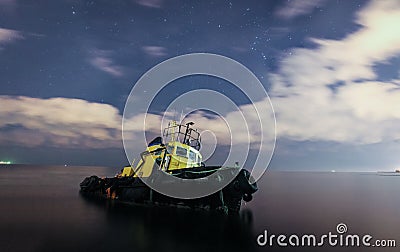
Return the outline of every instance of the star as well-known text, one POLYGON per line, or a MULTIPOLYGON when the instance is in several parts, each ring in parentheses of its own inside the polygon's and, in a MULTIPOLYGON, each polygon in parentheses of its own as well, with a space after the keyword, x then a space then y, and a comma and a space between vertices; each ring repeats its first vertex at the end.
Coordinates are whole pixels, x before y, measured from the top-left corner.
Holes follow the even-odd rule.
POLYGON ((261 53, 264 60, 268 59, 267 58, 265 54, 263 53, 261 53))

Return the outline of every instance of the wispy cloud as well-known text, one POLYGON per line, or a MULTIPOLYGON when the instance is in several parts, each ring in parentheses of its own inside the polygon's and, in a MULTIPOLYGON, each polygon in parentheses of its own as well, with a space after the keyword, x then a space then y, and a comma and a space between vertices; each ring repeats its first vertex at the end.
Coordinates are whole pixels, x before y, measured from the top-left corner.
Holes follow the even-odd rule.
POLYGON ((314 10, 314 8, 322 4, 326 0, 293 0, 289 1, 286 1, 285 5, 280 8, 276 11, 276 15, 280 17, 285 19, 289 19, 296 18, 296 17, 310 13, 314 10))
POLYGON ((16 30, 1 28, 0 29, 0 44, 11 43, 15 41, 15 40, 22 39, 24 38, 21 32, 16 30))
POLYGON ((8 6, 13 5, 17 4, 16 3, 16 0, 0 0, 0 5, 8 6))
POLYGON ((111 57, 111 53, 110 51, 100 50, 96 50, 98 49, 92 51, 92 55, 90 57, 89 62, 95 67, 107 73, 116 77, 120 77, 124 75, 122 67, 116 64, 115 63, 111 57))
POLYGON ((279 71, 271 76, 272 88, 270 92, 277 115, 278 131, 278 136, 299 140, 318 140, 357 143, 374 143, 400 139, 400 91, 397 84, 399 80, 387 81, 381 81, 374 70, 374 66, 378 63, 385 62, 394 57, 400 57, 400 30, 396 28, 400 20, 400 2, 396 0, 379 1, 372 2, 357 13, 355 21, 361 26, 359 30, 340 40, 312 39, 318 46, 314 49, 294 48, 291 55, 281 61, 279 71))
POLYGON ((166 48, 159 46, 143 46, 142 48, 145 53, 150 56, 155 57, 159 57, 167 55, 167 51, 166 48))
POLYGON ((163 3, 163 0, 135 0, 136 3, 140 5, 152 8, 161 8, 163 3))
POLYGON ((0 0, 0 5, 3 9, 4 10, 9 11, 13 11, 15 8, 17 4, 17 1, 15 0, 0 0))

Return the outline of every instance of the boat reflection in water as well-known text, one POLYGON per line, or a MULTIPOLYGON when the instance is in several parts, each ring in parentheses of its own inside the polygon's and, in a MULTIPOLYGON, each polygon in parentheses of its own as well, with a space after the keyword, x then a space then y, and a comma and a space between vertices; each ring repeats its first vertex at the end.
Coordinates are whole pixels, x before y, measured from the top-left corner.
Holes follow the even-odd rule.
POLYGON ((99 208, 104 208, 106 215, 106 224, 107 228, 102 236, 107 240, 101 247, 105 251, 111 251, 111 249, 118 249, 125 250, 132 247, 132 251, 223 251, 253 251, 256 249, 252 232, 252 212, 247 209, 243 209, 238 215, 232 216, 226 215, 218 212, 196 211, 185 209, 166 207, 134 207, 121 203, 113 201, 106 201, 92 198, 82 197, 83 200, 99 208))

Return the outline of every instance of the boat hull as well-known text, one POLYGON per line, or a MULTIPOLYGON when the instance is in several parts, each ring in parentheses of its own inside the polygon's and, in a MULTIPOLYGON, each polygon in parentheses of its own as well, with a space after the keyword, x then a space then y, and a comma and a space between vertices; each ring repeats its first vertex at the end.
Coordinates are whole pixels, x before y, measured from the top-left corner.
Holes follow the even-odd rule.
MULTIPOLYGON (((157 192, 152 189, 139 178, 135 177, 126 177, 100 178, 96 176, 87 177, 81 182, 80 187, 81 196, 89 197, 93 197, 125 203, 137 205, 156 206, 163 206, 205 210, 212 211, 219 211, 228 214, 235 214, 239 212, 242 201, 251 201, 253 193, 257 191, 257 184, 249 182, 250 174, 247 170, 243 169, 237 172, 237 168, 231 168, 233 170, 225 169, 225 172, 232 172, 236 169, 237 175, 224 187, 220 190, 210 195, 194 199, 183 199, 171 197, 157 192)), ((200 167, 181 172, 175 176, 188 179, 193 178, 199 178, 208 176, 215 167, 200 167), (199 169, 206 172, 198 173, 199 169)))

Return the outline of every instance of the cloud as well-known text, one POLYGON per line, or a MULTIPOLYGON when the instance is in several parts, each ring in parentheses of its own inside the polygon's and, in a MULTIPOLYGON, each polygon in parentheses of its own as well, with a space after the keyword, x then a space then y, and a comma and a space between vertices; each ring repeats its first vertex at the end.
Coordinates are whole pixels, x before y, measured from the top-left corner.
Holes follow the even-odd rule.
POLYGON ((17 1, 15 0, 0 0, 0 6, 4 9, 2 10, 9 11, 14 11, 17 5, 17 1))
POLYGON ((114 107, 108 104, 94 103, 79 99, 59 98, 44 99, 21 96, 0 96, 0 102, 2 105, 0 108, 0 141, 3 144, 14 144, 33 147, 42 145, 62 147, 95 148, 121 147, 121 117, 118 110, 114 107))
POLYGON ((25 38, 22 35, 20 31, 8 29, 2 28, 0 28, 0 44, 12 43, 16 40, 25 38))
POLYGON ((16 0, 0 0, 0 5, 8 6, 12 6, 16 5, 16 0))
POLYGON ((280 17, 286 19, 292 19, 302 15, 304 15, 312 12, 314 8, 322 4, 326 1, 324 0, 290 0, 292 1, 287 1, 285 5, 278 9, 275 14, 280 17))
POLYGON ((98 50, 93 50, 92 53, 91 57, 89 61, 93 66, 111 75, 116 77, 120 77, 124 74, 121 66, 116 65, 110 56, 111 52, 110 51, 98 50))
MULTIPOLYGON (((41 146, 48 146, 74 148, 106 148, 122 146, 122 116, 117 108, 107 104, 90 102, 85 100, 60 97, 45 99, 22 96, 0 96, 0 140, 3 145, 16 145, 32 147, 41 146)), ((234 123, 229 125, 229 130, 225 122, 218 117, 205 116, 202 112, 191 113, 185 120, 196 122, 196 127, 202 131, 207 130, 212 132, 217 136, 219 145, 231 145, 231 132, 235 133, 233 137, 235 143, 240 144, 259 143, 260 128, 255 126, 259 121, 251 119, 254 108, 250 105, 242 105, 238 110, 222 115, 226 120, 234 123), (241 116, 239 110, 249 116, 247 121, 250 131, 242 131, 242 121, 237 119, 241 116)), ((162 127, 163 114, 146 114, 142 113, 125 119, 124 130, 124 136, 131 140, 136 141, 145 131, 154 135, 160 135, 162 127), (146 124, 144 128, 143 122, 146 115, 146 124)), ((165 123, 172 119, 172 114, 165 113, 166 118, 165 123)), ((141 151, 144 147, 140 145, 136 152, 141 151)))
POLYGON ((385 81, 380 81, 374 70, 374 66, 395 57, 400 57, 400 30, 396 28, 400 20, 400 1, 373 1, 357 13, 355 21, 362 28, 340 40, 312 39, 317 45, 315 49, 294 48, 291 55, 281 60, 278 72, 270 75, 272 86, 270 93, 277 115, 277 121, 278 137, 284 137, 297 140, 317 140, 365 144, 396 140, 400 140, 400 97, 399 80, 385 81))
MULTIPOLYGON (((135 157, 144 150, 146 142, 143 137, 146 132, 147 143, 156 136, 160 136, 161 131, 172 118, 171 114, 167 112, 164 119, 162 114, 141 113, 125 119, 124 129, 122 133, 122 116, 117 108, 107 104, 95 103, 80 99, 62 98, 54 98, 44 99, 21 96, 0 96, 0 146, 18 146, 34 148, 41 147, 63 148, 84 150, 96 149, 122 148, 124 143, 125 151, 135 157), (142 124, 146 116, 146 125, 142 124), (123 132, 124 142, 122 138, 123 132)), ((226 165, 234 165, 238 160, 242 165, 247 162, 247 150, 254 153, 260 151, 262 158, 260 168, 267 164, 273 147, 273 136, 264 134, 264 139, 260 139, 261 130, 252 105, 243 105, 238 108, 248 116, 246 128, 240 119, 241 115, 239 111, 232 111, 222 115, 226 121, 231 122, 228 126, 223 119, 204 114, 198 111, 189 115, 184 121, 194 121, 200 132, 205 131, 216 136, 216 141, 211 137, 204 137, 201 150, 207 159, 214 155, 214 151, 217 146, 228 149, 231 155, 224 157, 217 157, 219 163, 224 160, 226 165)), ((269 118, 272 125, 263 125, 273 130, 273 119, 269 118)), ((221 155, 221 151, 215 155, 221 155)), ((269 116, 265 114, 261 116, 269 116)))
POLYGON ((159 57, 167 55, 167 51, 166 48, 159 46, 143 46, 142 48, 145 53, 150 56, 155 57, 159 57))
POLYGON ((152 8, 161 8, 163 3, 163 0, 135 0, 136 3, 140 5, 152 8))
MULTIPOLYGON (((46 99, 21 96, 0 96, 0 140, 1 145, 16 145, 28 147, 45 146, 49 146, 71 148, 86 148, 90 149, 122 147, 122 116, 117 108, 109 104, 97 103, 79 99, 57 97, 46 99)), ((139 114, 131 118, 126 118, 125 130, 128 136, 138 137, 142 137, 144 131, 155 134, 160 134, 162 116, 155 114, 139 114), (146 127, 142 127, 145 115, 147 119, 146 127)), ((143 150, 143 146, 139 146, 138 152, 143 150)))

